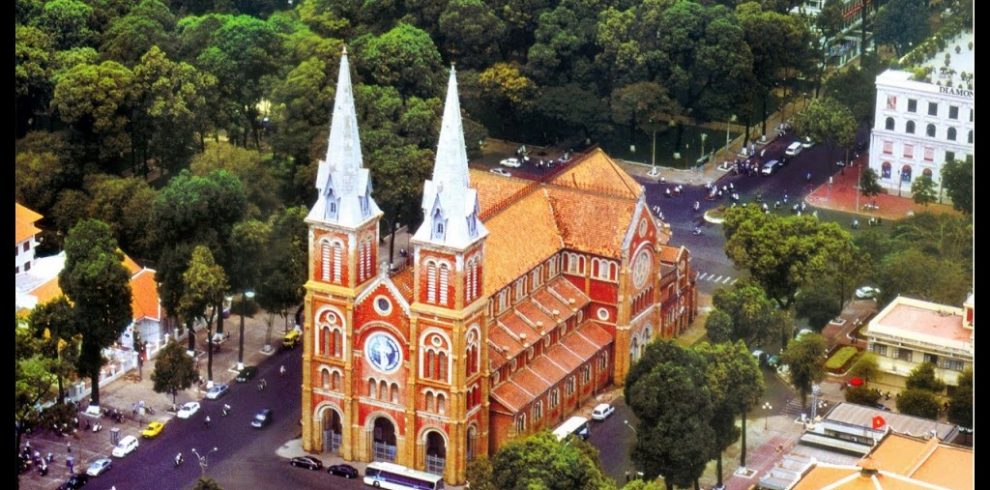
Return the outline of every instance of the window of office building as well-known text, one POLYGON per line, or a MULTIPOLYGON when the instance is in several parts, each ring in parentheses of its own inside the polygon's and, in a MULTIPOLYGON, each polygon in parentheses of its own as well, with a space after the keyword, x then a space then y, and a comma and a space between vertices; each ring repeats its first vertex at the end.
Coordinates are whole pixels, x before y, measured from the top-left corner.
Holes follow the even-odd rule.
POLYGON ((895 128, 895 121, 892 117, 887 117, 885 123, 885 129, 888 130, 894 130, 895 128))
POLYGON ((958 116, 959 110, 958 106, 949 106, 949 118, 952 119, 958 119, 958 116))
POLYGON ((913 99, 908 99, 908 112, 913 112, 911 113, 917 112, 917 100, 913 99))
POLYGON ((897 359, 907 361, 912 361, 912 351, 909 349, 900 348, 898 350, 897 359))
POLYGON ((950 127, 947 131, 947 139, 951 141, 955 141, 957 136, 957 132, 956 128, 950 127))
POLYGON ((938 110, 938 104, 934 102, 929 102, 928 107, 928 114, 932 116, 937 116, 938 110))
POLYGON ((954 152, 950 151, 946 151, 945 154, 945 162, 947 162, 955 160, 955 156, 954 152))
POLYGON ((914 134, 915 132, 915 125, 914 121, 908 121, 906 124, 906 132, 909 134, 914 134))
POLYGON ((928 124, 926 128, 926 133, 928 137, 930 137, 934 138, 936 135, 936 128, 934 124, 928 124))

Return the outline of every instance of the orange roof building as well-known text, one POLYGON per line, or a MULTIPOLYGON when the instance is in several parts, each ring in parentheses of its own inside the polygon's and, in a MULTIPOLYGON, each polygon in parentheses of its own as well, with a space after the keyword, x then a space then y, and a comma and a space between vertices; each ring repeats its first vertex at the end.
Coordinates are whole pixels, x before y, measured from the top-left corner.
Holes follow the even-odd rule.
POLYGON ((837 465, 818 463, 790 488, 794 490, 817 490, 825 488, 840 490, 927 489, 967 490, 975 488, 975 473, 973 453, 971 449, 944 444, 934 437, 928 439, 906 436, 891 431, 873 451, 856 465, 837 465))
POLYGON ((688 249, 668 245, 671 230, 648 211, 643 187, 620 168, 604 151, 594 148, 542 180, 532 181, 468 169, 455 76, 451 71, 433 174, 424 184, 422 205, 424 221, 411 237, 410 266, 391 275, 387 269, 376 270, 380 219, 360 153, 346 53, 341 62, 327 156, 319 165, 316 203, 307 218, 311 236, 304 333, 302 416, 304 450, 335 453, 350 461, 389 461, 442 475, 449 485, 462 485, 469 460, 491 453, 510 439, 562 424, 586 401, 610 384, 622 384, 630 366, 652 338, 677 336, 697 315, 697 299, 688 249))
POLYGON ((40 214, 20 204, 15 202, 15 275, 21 274, 30 270, 34 264, 35 254, 35 248, 38 242, 37 237, 41 230, 35 226, 35 223, 44 217, 40 214))

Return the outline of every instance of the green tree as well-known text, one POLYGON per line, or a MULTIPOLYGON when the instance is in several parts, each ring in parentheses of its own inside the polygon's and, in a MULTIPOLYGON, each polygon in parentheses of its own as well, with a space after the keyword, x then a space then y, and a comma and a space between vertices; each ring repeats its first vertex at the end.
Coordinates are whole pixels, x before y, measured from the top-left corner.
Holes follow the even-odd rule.
POLYGON ((878 181, 878 177, 875 171, 871 168, 867 168, 862 171, 860 182, 860 191, 863 196, 868 198, 878 196, 883 190, 878 181))
POLYGON ((89 161, 104 161, 111 162, 129 150, 131 143, 127 130, 130 112, 134 100, 133 73, 128 68, 114 61, 105 61, 99 65, 87 64, 76 65, 59 77, 54 89, 53 103, 62 121, 69 125, 78 137, 84 153, 89 161))
POLYGON ((82 184, 83 166, 69 155, 68 144, 62 133, 45 133, 34 131, 28 133, 26 137, 18 141, 15 159, 14 189, 16 201, 46 216, 50 216, 50 211, 56 202, 60 191, 69 188, 79 188, 82 184), (34 141, 48 149, 35 148, 34 141))
POLYGON ((466 479, 470 484, 472 489, 483 490, 498 490, 494 483, 493 476, 494 471, 492 461, 488 457, 480 456, 468 462, 466 473, 466 479))
POLYGON ((810 326, 817 329, 821 329, 840 313, 842 309, 842 302, 837 302, 833 293, 823 284, 814 284, 801 289, 795 301, 795 316, 806 318, 810 326))
POLYGON ((970 160, 950 160, 943 165, 941 172, 941 177, 942 185, 951 200, 955 209, 971 215, 973 211, 973 162, 970 160))
POLYGON ((869 388, 864 385, 846 388, 844 397, 847 402, 868 406, 874 406, 879 401, 881 394, 879 390, 873 388, 869 388))
POLYGON ((813 384, 823 380, 825 374, 823 366, 826 347, 824 338, 818 334, 809 334, 798 339, 794 339, 789 342, 781 357, 781 362, 789 367, 790 373, 790 382, 800 393, 803 408, 805 406, 807 395, 813 384))
POLYGON ((91 404, 100 405, 99 386, 101 368, 105 362, 101 351, 116 342, 133 318, 131 306, 131 291, 128 272, 122 263, 123 256, 112 236, 109 226, 97 220, 86 220, 79 223, 69 231, 65 241, 65 266, 59 274, 59 286, 73 305, 73 312, 83 337, 81 352, 77 362, 78 372, 91 378, 91 404))
POLYGON ((716 311, 724 312, 731 318, 732 326, 728 339, 732 341, 743 340, 748 346, 761 346, 772 340, 774 334, 778 333, 787 324, 786 319, 767 296, 763 289, 750 281, 743 281, 728 288, 719 288, 715 293, 712 301, 716 311))
POLYGON ((910 46, 919 44, 928 37, 929 30, 928 23, 928 11, 925 0, 891 0, 878 11, 873 24, 876 43, 889 45, 893 47, 899 58, 908 52, 910 46))
POLYGON ((445 72, 442 68, 440 54, 428 33, 410 24, 400 23, 399 25, 379 36, 371 37, 364 46, 360 46, 359 53, 363 62, 359 67, 361 71, 367 73, 373 83, 395 87, 403 97, 416 96, 424 98, 434 96, 439 92, 445 72))
POLYGON ((271 136, 272 151, 278 156, 284 155, 292 158, 295 165, 305 166, 311 162, 311 149, 316 141, 325 144, 335 89, 334 85, 335 79, 330 75, 332 71, 328 64, 336 65, 331 57, 327 62, 315 57, 306 59, 290 70, 285 79, 275 85, 271 91, 273 132, 271 136))
POLYGON ((912 389, 907 389, 898 394, 896 398, 896 404, 898 412, 907 415, 911 415, 931 419, 938 419, 939 413, 941 406, 938 397, 932 392, 928 390, 917 388, 912 389))
POLYGON ((589 87, 597 82, 601 83, 599 93, 607 93, 611 88, 606 80, 595 76, 598 71, 594 64, 594 56, 596 52, 595 40, 598 23, 597 15, 602 5, 597 2, 586 0, 565 0, 548 10, 537 15, 538 23, 533 33, 534 41, 527 51, 527 71, 539 84, 559 86, 569 83, 577 83, 583 87, 589 87))
POLYGON ((637 430, 637 438, 631 457, 648 479, 663 477, 668 488, 691 485, 702 473, 706 464, 716 452, 715 443, 715 431, 710 423, 714 409, 712 392, 706 381, 706 359, 700 354, 678 346, 672 342, 660 340, 648 344, 640 360, 632 367, 626 380, 625 397, 630 407, 640 420, 637 430), (696 441, 692 444, 678 444, 674 441, 696 441))
POLYGON ((482 103, 491 108, 499 117, 500 130, 504 131, 524 113, 530 111, 537 92, 537 87, 534 81, 528 77, 514 64, 503 62, 497 62, 480 72, 478 76, 478 84, 480 89, 479 98, 482 103))
POLYGON ((818 141, 826 142, 833 149, 845 150, 844 162, 849 162, 848 154, 850 149, 855 142, 855 135, 857 127, 856 120, 851 110, 834 99, 829 97, 815 99, 801 112, 796 116, 794 125, 797 132, 818 141))
POLYGON ((208 381, 213 382, 212 367, 213 337, 212 322, 215 317, 222 317, 220 310, 228 284, 224 270, 214 261, 213 256, 209 249, 202 245, 198 245, 192 251, 188 267, 183 274, 184 290, 178 306, 183 316, 187 318, 191 317, 203 319, 207 327, 208 358, 207 377, 208 381), (213 305, 212 313, 207 316, 207 309, 213 305))
POLYGON ((127 15, 114 19, 102 35, 103 41, 100 51, 105 57, 129 66, 135 65, 143 55, 153 47, 157 47, 166 52, 174 52, 176 19, 167 6, 158 0, 142 0, 139 4, 133 7, 127 15))
POLYGON ((31 312, 28 321, 34 336, 44 341, 41 347, 42 351, 48 359, 50 372, 56 377, 57 389, 57 404, 65 403, 65 393, 63 380, 70 379, 76 375, 74 365, 78 356, 78 349, 81 338, 78 331, 78 326, 73 315, 72 307, 63 295, 44 303, 37 305, 31 312))
POLYGON ((817 50, 820 57, 819 61, 820 65, 817 71, 815 87, 815 96, 817 99, 825 67, 828 61, 828 49, 833 40, 840 34, 844 26, 843 9, 843 2, 840 0, 826 0, 822 8, 813 20, 814 24, 821 36, 817 45, 817 50))
POLYGON ((945 383, 938 378, 935 372, 936 366, 931 362, 926 361, 920 364, 913 369, 906 380, 906 387, 909 389, 921 389, 930 391, 934 393, 941 393, 945 388, 945 383))
POLYGON ((861 122, 872 122, 876 98, 876 93, 874 85, 877 73, 871 69, 848 65, 829 77, 825 83, 824 92, 826 97, 833 99, 850 110, 856 121, 861 122))
POLYGON ((560 441, 548 431, 542 431, 523 439, 510 441, 498 450, 491 458, 490 480, 484 479, 486 471, 476 471, 474 475, 477 480, 472 480, 472 489, 477 485, 481 488, 516 489, 541 488, 550 490, 581 489, 603 489, 614 488, 614 483, 603 474, 597 459, 590 456, 587 451, 579 447, 588 444, 578 440, 560 441))
POLYGON ((194 360, 178 342, 173 339, 158 353, 156 358, 155 369, 151 376, 154 391, 158 393, 171 394, 175 405, 177 393, 190 387, 198 378, 194 360))
POLYGON ((61 50, 84 45, 92 41, 94 33, 90 28, 93 13, 93 9, 82 0, 52 0, 44 3, 42 10, 36 20, 37 25, 52 36, 55 41, 56 48, 61 50))
POLYGON ((15 94, 17 102, 17 137, 23 136, 30 126, 28 122, 36 113, 47 113, 47 107, 52 95, 51 78, 54 66, 54 42, 49 34, 35 27, 17 24, 15 28, 15 94))
POLYGON ((196 155, 189 166, 193 175, 205 177, 219 170, 223 170, 238 178, 244 191, 246 208, 243 216, 258 219, 267 216, 279 203, 277 183, 261 153, 256 150, 238 147, 225 142, 210 142, 204 152, 196 155))
POLYGON ((947 414, 948 420, 952 423, 968 428, 973 428, 973 373, 972 368, 968 368, 959 375, 955 391, 950 398, 947 414))
MULTIPOLYGON (((422 182, 429 178, 432 172, 434 151, 422 149, 413 145, 375 147, 368 155, 367 165, 371 170, 375 200, 384 213, 383 221, 387 233, 396 228, 400 222, 411 226, 421 220, 422 182)), ((393 259, 394 243, 390 242, 389 261, 393 259)))
POLYGON ((745 343, 740 340, 735 343, 710 344, 706 342, 694 345, 692 349, 706 357, 706 381, 712 392, 714 407, 711 424, 715 431, 715 457, 717 461, 717 483, 722 484, 722 453, 743 434, 741 461, 741 465, 745 465, 745 447, 746 415, 758 402, 765 390, 764 379, 756 360, 749 352, 745 343), (742 415, 742 430, 735 426, 736 415, 742 415))
POLYGON ((443 40, 441 44, 447 53, 464 68, 483 68, 500 58, 500 45, 505 38, 507 28, 504 22, 496 16, 491 7, 481 0, 453 0, 448 2, 439 17, 439 25, 443 40))
MULTIPOLYGON (((237 223, 232 230, 232 260, 229 275, 232 290, 241 292, 241 306, 245 301, 245 292, 257 287, 261 279, 260 274, 266 253, 266 249, 271 233, 271 228, 269 224, 255 220, 248 220, 237 223)), ((245 308, 239 308, 240 320, 238 363, 243 362, 243 345, 245 308)))
POLYGON ((963 216, 954 216, 944 213, 923 212, 897 222, 892 233, 893 237, 901 249, 916 248, 932 256, 968 262, 972 259, 973 224, 971 218, 963 216))
POLYGON ((103 175, 87 179, 87 190, 90 196, 88 207, 88 215, 107 223, 122 250, 128 251, 132 256, 144 258, 152 257, 147 235, 151 214, 151 208, 148 204, 155 201, 156 193, 144 179, 133 177, 122 178, 113 176, 103 175))
POLYGON ((50 373, 54 360, 44 354, 43 341, 35 337, 27 328, 14 327, 15 337, 15 378, 15 429, 17 449, 21 447, 20 442, 23 434, 30 429, 39 425, 41 420, 40 406, 55 401, 57 396, 56 387, 56 378, 50 373))
POLYGON ((911 187, 912 197, 915 203, 920 204, 926 207, 931 203, 936 201, 937 197, 937 189, 931 177, 927 175, 921 175, 914 180, 911 187))
POLYGON ((612 112, 612 119, 618 123, 628 125, 631 139, 637 132, 637 128, 641 125, 648 129, 654 130, 661 129, 661 121, 665 127, 670 114, 676 110, 664 87, 655 82, 637 82, 617 88, 612 92, 610 105, 612 112))
POLYGON ((957 261, 937 257, 914 248, 892 252, 881 261, 880 272, 881 303, 885 303, 899 295, 909 295, 941 304, 960 304, 971 289, 971 282, 969 276, 957 261))
POLYGON ((876 355, 871 352, 867 351, 862 353, 850 369, 848 375, 854 377, 858 377, 867 382, 875 380, 880 373, 879 367, 876 355))
POLYGON ((733 318, 727 313, 719 309, 713 309, 705 321, 705 326, 708 340, 717 343, 731 342, 733 333, 733 318))
POLYGON ((197 480, 193 490, 224 490, 216 481, 211 478, 207 477, 202 477, 197 480))
POLYGON ((266 259, 261 266, 261 281, 258 285, 256 300, 259 305, 268 312, 267 322, 266 345, 271 345, 271 333, 275 314, 285 319, 287 329, 289 311, 303 300, 305 293, 304 286, 307 276, 308 252, 308 228, 304 221, 307 210, 301 207, 295 207, 273 216, 271 220, 271 232, 266 259))

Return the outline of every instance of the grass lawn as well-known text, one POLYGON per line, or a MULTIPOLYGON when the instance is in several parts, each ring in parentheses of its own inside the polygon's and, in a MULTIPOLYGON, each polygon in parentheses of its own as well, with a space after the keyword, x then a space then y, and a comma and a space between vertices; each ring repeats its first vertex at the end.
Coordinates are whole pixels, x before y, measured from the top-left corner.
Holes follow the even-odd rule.
POLYGON ((841 348, 826 361, 825 368, 834 372, 839 372, 844 368, 859 351, 855 347, 849 346, 845 346, 841 348))

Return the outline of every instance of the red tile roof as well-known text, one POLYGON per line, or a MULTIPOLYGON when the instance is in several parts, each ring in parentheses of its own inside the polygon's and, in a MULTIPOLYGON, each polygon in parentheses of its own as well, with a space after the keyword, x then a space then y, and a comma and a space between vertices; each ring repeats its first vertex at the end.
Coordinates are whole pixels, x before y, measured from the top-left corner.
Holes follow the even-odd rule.
POLYGON ((155 271, 150 269, 143 269, 132 277, 130 281, 132 292, 132 314, 135 321, 146 319, 157 321, 161 321, 161 310, 155 277, 155 271))

